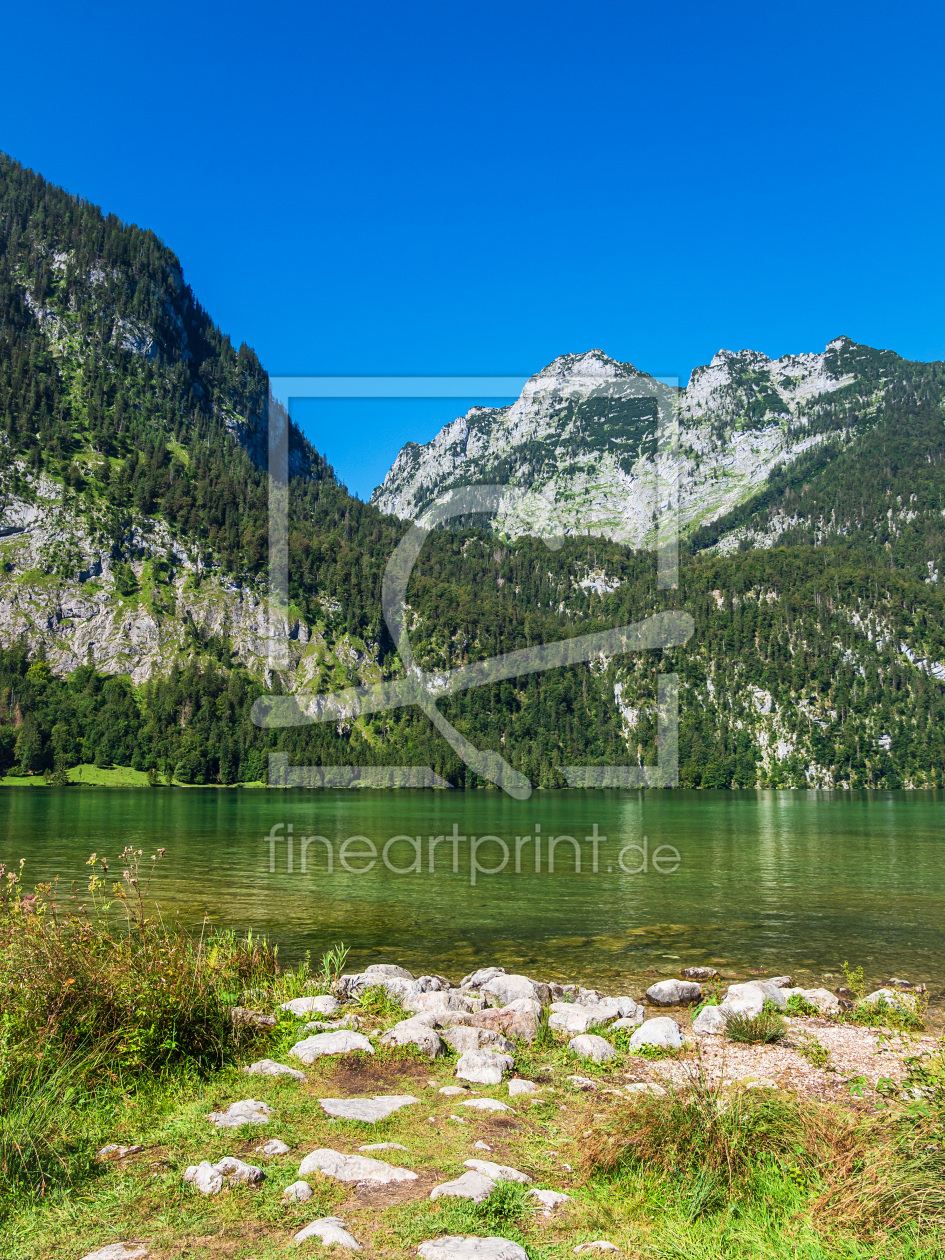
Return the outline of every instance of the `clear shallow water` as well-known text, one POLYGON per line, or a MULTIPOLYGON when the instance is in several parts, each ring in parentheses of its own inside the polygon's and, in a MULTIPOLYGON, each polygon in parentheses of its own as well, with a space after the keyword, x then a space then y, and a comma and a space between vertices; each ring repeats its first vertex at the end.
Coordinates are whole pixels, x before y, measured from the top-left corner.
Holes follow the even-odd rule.
POLYGON ((168 852, 151 889, 166 915, 197 929, 202 921, 267 934, 289 959, 342 941, 352 947, 352 962, 397 961, 417 972, 437 969, 452 977, 489 962, 554 978, 607 982, 653 969, 676 975, 682 966, 711 962, 725 972, 760 966, 810 979, 836 973, 846 958, 878 980, 894 974, 945 988, 945 794, 938 792, 540 792, 524 803, 493 793, 0 789, 0 862, 26 861, 27 885, 59 875, 62 888, 87 879, 89 853, 107 856, 112 867, 126 842, 152 853, 162 845, 168 852), (554 849, 555 871, 548 871, 548 836, 575 836, 583 861, 576 871, 573 844, 560 840, 554 849), (415 847, 400 839, 383 855, 384 844, 402 832, 419 838, 419 872, 415 847), (536 823, 542 832, 541 870, 535 871, 536 823), (292 871, 285 836, 291 823, 292 871), (306 845, 303 871, 301 839, 324 836, 306 845), (454 826, 465 841, 449 842, 454 826))

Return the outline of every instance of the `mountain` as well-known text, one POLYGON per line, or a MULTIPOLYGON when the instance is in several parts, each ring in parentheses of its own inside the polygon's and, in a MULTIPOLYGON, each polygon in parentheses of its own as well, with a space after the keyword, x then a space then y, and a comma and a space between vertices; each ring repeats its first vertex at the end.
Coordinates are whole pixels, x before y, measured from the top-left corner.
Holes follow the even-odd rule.
POLYGON ((681 784, 688 787, 945 787, 945 555, 945 370, 837 339, 822 354, 779 360, 721 353, 678 394, 683 540, 677 590, 658 590, 646 499, 654 452, 653 405, 632 395, 641 374, 596 352, 557 360, 532 380, 512 408, 474 410, 425 448, 406 447, 373 504, 362 503, 339 486, 326 459, 290 426, 289 607, 274 620, 286 663, 268 671, 267 375, 249 346, 233 346, 189 290, 178 258, 151 232, 122 222, 0 155, 0 770, 64 781, 77 763, 134 767, 194 784, 264 780, 269 754, 280 751, 295 765, 420 765, 458 787, 484 786, 417 707, 264 731, 252 721, 253 702, 267 693, 332 691, 407 675, 380 611, 384 571, 412 516, 441 488, 473 480, 517 481, 531 491, 531 505, 574 532, 594 523, 594 536, 573 532, 556 552, 529 531, 544 520, 480 522, 431 533, 410 579, 405 608, 416 665, 433 672, 634 622, 663 609, 687 610, 696 627, 687 646, 613 656, 482 686, 439 702, 440 711, 478 749, 497 750, 537 786, 562 787, 561 765, 651 764, 655 758, 657 686, 662 673, 679 676, 681 784))
MULTIPOLYGON (((565 533, 598 535, 639 547, 653 543, 654 494, 657 483, 657 414, 654 400, 634 392, 634 384, 648 379, 632 365, 616 362, 597 349, 585 354, 560 356, 528 381, 516 403, 502 408, 475 408, 445 427, 427 445, 406 444, 371 500, 378 508, 407 520, 416 520, 431 501, 448 489, 464 484, 501 483, 528 488, 528 501, 503 511, 493 522, 506 535, 565 533)), ((697 367, 675 400, 678 435, 670 451, 677 488, 680 528, 686 533, 733 511, 766 484, 774 469, 785 470, 813 449, 846 445, 874 422, 890 382, 907 376, 913 368, 893 353, 871 350, 842 337, 830 342, 823 353, 789 356, 773 361, 754 351, 719 351, 707 367, 697 367)))

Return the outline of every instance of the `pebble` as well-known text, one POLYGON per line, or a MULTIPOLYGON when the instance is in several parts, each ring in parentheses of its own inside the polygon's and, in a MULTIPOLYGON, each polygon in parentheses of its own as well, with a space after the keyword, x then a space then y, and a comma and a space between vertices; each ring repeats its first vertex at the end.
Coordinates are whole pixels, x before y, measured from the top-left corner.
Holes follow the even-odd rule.
POLYGON ((401 1108, 418 1103, 418 1099, 409 1095, 391 1095, 369 1098, 319 1099, 320 1104, 324 1112, 333 1117, 372 1123, 385 1119, 401 1108))
POLYGON ((231 1104, 225 1112, 211 1112, 205 1118, 219 1128, 233 1128, 248 1124, 259 1124, 268 1123, 273 1110, 264 1102, 252 1099, 244 1099, 231 1104))
POLYGON ((482 1140, 477 1140, 474 1144, 474 1148, 488 1152, 492 1152, 492 1148, 489 1144, 482 1140))
POLYGON ((141 1145, 136 1145, 126 1146, 118 1144, 107 1144, 96 1152, 97 1158, 108 1160, 113 1160, 122 1159, 129 1155, 141 1152, 145 1148, 141 1145))
POLYGON ((359 1155, 346 1155, 330 1149, 319 1148, 304 1158, 299 1168, 299 1176, 303 1178, 315 1171, 342 1182, 369 1182, 373 1184, 389 1184, 396 1182, 417 1180, 417 1174, 413 1171, 359 1155))
POLYGON ((316 1034, 298 1042, 288 1051, 290 1055, 309 1065, 321 1057, 353 1053, 357 1051, 373 1054, 375 1049, 364 1035, 355 1032, 339 1031, 340 1032, 316 1034))
POLYGON ((297 1245, 310 1238, 317 1237, 324 1246, 338 1246, 350 1250, 357 1250, 361 1249, 360 1245, 344 1227, 344 1223, 341 1218, 333 1217, 326 1217, 315 1221, 298 1232, 293 1238, 293 1243, 297 1245))

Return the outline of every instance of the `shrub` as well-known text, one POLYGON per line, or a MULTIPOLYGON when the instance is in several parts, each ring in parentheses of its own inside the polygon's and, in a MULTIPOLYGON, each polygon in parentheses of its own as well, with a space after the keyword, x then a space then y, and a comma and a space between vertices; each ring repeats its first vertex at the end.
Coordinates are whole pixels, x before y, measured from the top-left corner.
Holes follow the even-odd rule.
POLYGON ((770 1002, 765 1002, 762 1012, 757 1016, 734 1014, 726 1015, 726 1032, 729 1039, 735 1042, 754 1044, 772 1044, 780 1041, 786 1036, 787 1027, 779 1011, 770 1002))

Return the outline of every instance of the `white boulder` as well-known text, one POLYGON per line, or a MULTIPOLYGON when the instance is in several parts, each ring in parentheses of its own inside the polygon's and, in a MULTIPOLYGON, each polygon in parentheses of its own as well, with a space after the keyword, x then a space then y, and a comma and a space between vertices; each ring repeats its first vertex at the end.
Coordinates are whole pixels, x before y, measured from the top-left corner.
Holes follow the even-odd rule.
POLYGON ((319 1148, 305 1157, 298 1168, 301 1179, 314 1172, 320 1172, 329 1177, 344 1182, 367 1182, 384 1185, 399 1182, 417 1180, 417 1174, 411 1170, 391 1165, 383 1161, 359 1155, 346 1155, 330 1149, 319 1148))
POLYGON ((599 1063, 605 1062, 615 1057, 617 1052, 613 1046, 603 1038, 594 1034, 584 1034, 573 1038, 569 1043, 569 1051, 581 1057, 599 1063))
POLYGON ((637 1049, 644 1045, 673 1049, 679 1049, 683 1043, 682 1033, 677 1023, 669 1017, 656 1017, 645 1021, 636 1029, 630 1038, 629 1044, 631 1049, 637 1049))
POLYGON ((374 1049, 369 1040, 362 1034, 349 1031, 340 1031, 331 1033, 321 1033, 310 1036, 294 1044, 288 1053, 309 1066, 321 1057, 353 1053, 358 1051, 373 1054, 374 1049))

